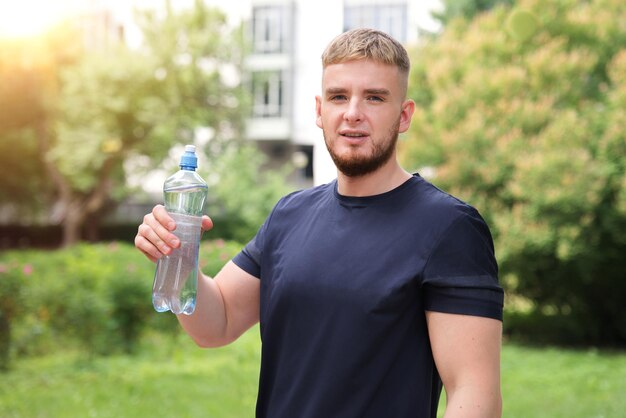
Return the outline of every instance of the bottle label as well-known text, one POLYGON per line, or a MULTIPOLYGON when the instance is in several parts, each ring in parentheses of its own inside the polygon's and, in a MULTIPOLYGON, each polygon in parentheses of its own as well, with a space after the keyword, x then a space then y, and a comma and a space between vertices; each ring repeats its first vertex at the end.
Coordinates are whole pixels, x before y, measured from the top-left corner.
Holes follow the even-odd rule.
POLYGON ((198 254, 201 229, 202 217, 175 213, 169 213, 176 223, 176 229, 172 232, 180 239, 180 246, 172 251, 170 255, 163 257, 158 261, 153 286, 153 307, 159 312, 170 310, 176 314, 190 314, 194 311, 197 285, 198 254))
POLYGON ((183 242, 195 242, 199 241, 201 231, 202 217, 170 212, 169 215, 173 218, 176 223, 176 229, 172 232, 183 242))

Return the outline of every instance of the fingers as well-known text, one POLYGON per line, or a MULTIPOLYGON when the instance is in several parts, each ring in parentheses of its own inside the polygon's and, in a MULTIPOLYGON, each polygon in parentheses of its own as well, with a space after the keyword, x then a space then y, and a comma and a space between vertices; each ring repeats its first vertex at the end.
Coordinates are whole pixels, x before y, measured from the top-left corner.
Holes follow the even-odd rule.
MULTIPOLYGON (((164 206, 160 205, 156 205, 150 213, 144 216, 143 223, 138 227, 138 231, 134 242, 136 247, 149 259, 154 262, 162 257, 171 253, 172 249, 178 248, 180 241, 171 231, 175 230, 176 224, 173 218, 169 215, 164 206)), ((202 219, 201 227, 203 232, 207 231, 213 228, 213 223, 210 217, 204 215, 202 219)))
POLYGON ((153 217, 163 226, 172 232, 175 228, 175 222, 171 216, 168 213, 163 205, 157 205, 153 208, 152 213, 153 217))
POLYGON ((177 248, 181 243, 178 239, 171 231, 175 229, 175 222, 167 213, 165 209, 161 204, 154 207, 153 211, 145 216, 143 222, 138 228, 138 232, 135 238, 135 246, 147 257, 154 262, 163 256, 169 254, 173 248, 177 248))
POLYGON ((134 243, 135 243, 135 247, 139 249, 149 260, 156 263, 157 261, 163 254, 158 251, 153 245, 142 236, 138 233, 135 238, 134 243))
POLYGON ((202 223, 201 228, 202 226, 202 232, 205 232, 213 228, 213 224, 212 219, 205 215, 202 218, 202 223))

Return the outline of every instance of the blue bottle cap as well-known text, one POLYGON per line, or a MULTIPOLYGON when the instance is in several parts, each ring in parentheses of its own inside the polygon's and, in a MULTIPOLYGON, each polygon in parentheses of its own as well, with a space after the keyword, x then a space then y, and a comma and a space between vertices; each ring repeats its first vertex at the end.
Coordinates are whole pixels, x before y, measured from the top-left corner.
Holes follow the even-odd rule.
POLYGON ((198 165, 197 164, 197 158, 195 152, 195 145, 185 145, 185 153, 181 156, 180 167, 181 169, 192 170, 192 171, 196 169, 198 165))

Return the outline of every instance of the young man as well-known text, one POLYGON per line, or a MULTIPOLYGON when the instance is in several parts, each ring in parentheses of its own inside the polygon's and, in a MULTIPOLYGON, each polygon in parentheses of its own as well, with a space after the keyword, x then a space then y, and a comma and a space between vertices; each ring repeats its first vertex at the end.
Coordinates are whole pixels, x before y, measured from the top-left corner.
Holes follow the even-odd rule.
MULTIPOLYGON (((337 167, 337 179, 331 183, 285 196, 276 206, 251 242, 212 279, 200 278, 196 311, 190 316, 178 316, 181 325, 201 347, 228 345, 259 320, 263 348, 256 416, 273 418, 384 417, 435 417, 442 381, 447 395, 446 417, 496 417, 501 415, 500 372, 501 319, 503 294, 498 282, 492 241, 488 228, 476 210, 399 167, 396 157, 397 136, 409 128, 415 104, 406 98, 409 60, 404 47, 384 33, 360 28, 338 36, 323 53, 322 94, 316 98, 317 125, 323 130, 325 143, 337 167)), ((177 247, 172 230, 176 227, 162 206, 157 206, 140 227, 134 244, 153 261, 177 247)), ((208 216, 202 224, 206 231, 213 226, 208 216)))

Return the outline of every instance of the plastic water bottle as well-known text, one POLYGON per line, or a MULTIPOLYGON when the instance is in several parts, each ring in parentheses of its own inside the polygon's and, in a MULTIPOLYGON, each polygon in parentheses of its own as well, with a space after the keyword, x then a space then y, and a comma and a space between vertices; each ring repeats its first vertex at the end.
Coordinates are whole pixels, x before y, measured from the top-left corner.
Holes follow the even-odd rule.
POLYGON ((154 279, 152 297, 153 305, 156 311, 161 312, 170 311, 176 314, 185 314, 189 315, 194 312, 196 301, 198 266, 198 257, 201 229, 201 223, 204 206, 207 196, 207 183, 196 173, 197 159, 194 145, 187 145, 180 162, 180 170, 168 178, 163 185, 165 208, 176 223, 176 228, 173 232, 179 239, 181 244, 168 255, 158 260, 154 279))

